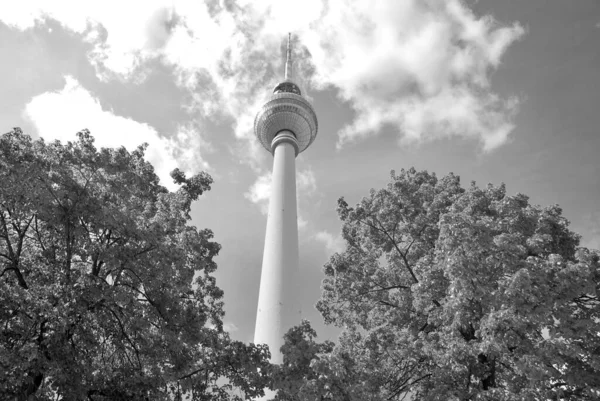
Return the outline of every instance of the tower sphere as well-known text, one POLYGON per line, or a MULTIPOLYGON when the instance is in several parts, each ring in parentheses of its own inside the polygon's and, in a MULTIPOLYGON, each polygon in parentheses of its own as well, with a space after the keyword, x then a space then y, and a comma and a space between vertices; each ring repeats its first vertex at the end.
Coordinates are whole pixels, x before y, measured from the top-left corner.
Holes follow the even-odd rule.
POLYGON ((318 126, 316 114, 308 101, 302 95, 299 87, 293 80, 292 45, 291 34, 288 34, 287 55, 285 66, 285 80, 276 86, 271 96, 256 115, 254 123, 255 135, 264 147, 273 154, 274 150, 273 140, 282 131, 291 132, 295 138, 289 137, 288 141, 295 142, 296 155, 306 149, 316 138, 318 126))
POLYGON ((317 118, 313 108, 307 100, 302 97, 298 86, 294 83, 290 81, 285 81, 276 86, 274 92, 257 114, 255 119, 254 126, 255 134, 260 142, 268 151, 273 152, 271 144, 276 135, 283 130, 291 131, 294 135, 298 143, 298 153, 302 152, 313 142, 317 135, 318 125, 317 118))

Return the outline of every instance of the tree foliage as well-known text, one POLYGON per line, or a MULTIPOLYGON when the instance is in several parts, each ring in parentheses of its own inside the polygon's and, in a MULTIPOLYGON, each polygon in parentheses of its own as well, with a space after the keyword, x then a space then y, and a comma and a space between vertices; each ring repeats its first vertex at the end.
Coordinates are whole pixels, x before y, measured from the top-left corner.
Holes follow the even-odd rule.
POLYGON ((250 398, 262 393, 268 354, 267 348, 231 341, 222 328, 222 294, 212 274, 217 267, 213 260, 220 248, 209 229, 199 230, 189 224, 191 203, 211 187, 212 178, 204 173, 188 178, 178 169, 171 174, 181 188, 171 193, 160 185, 151 165, 144 158, 144 145, 130 153, 124 149, 96 149, 88 131, 79 132, 77 141, 65 144, 34 141, 17 129, 0 137, 0 394, 11 399, 152 400, 170 399, 219 400, 231 399, 227 389, 234 385, 250 398))
POLYGON ((372 386, 367 376, 356 362, 357 357, 345 345, 351 342, 343 341, 337 346, 329 340, 319 344, 316 340, 317 335, 308 321, 304 321, 299 325, 290 329, 284 337, 285 342, 281 349, 283 356, 283 363, 272 367, 272 387, 278 391, 274 401, 306 401, 341 400, 345 401, 358 400, 368 401, 379 400, 379 389, 372 386))
MULTIPOLYGON (((346 250, 332 256, 325 266, 322 297, 317 306, 326 322, 344 328, 338 344, 330 350, 313 353, 318 347, 313 335, 304 337, 303 347, 312 350, 301 374, 290 376, 290 380, 319 378, 318 368, 322 373, 319 382, 345 381, 349 390, 346 394, 336 393, 331 385, 318 393, 320 398, 307 397, 299 399, 362 400, 400 400, 410 395, 414 400, 592 400, 600 399, 600 268, 598 251, 578 247, 579 236, 571 232, 559 206, 542 207, 530 204, 526 195, 507 196, 504 185, 462 189, 458 176, 451 174, 439 180, 432 174, 411 170, 392 175, 391 183, 379 191, 373 190, 353 208, 342 199, 338 200, 338 212, 342 221, 346 250), (365 397, 365 389, 375 395, 365 397)), ((299 349, 289 340, 286 346, 299 349)))

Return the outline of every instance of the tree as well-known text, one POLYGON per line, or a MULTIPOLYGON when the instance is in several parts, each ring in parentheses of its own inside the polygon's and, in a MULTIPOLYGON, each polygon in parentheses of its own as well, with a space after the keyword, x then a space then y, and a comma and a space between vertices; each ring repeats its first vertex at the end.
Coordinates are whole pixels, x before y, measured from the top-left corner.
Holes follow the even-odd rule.
POLYGON ((266 348, 232 341, 223 330, 222 293, 212 275, 217 266, 213 260, 220 248, 209 229, 199 230, 189 224, 191 203, 211 187, 212 178, 203 172, 188 179, 179 169, 172 173, 175 182, 182 186, 175 192, 170 192, 160 185, 151 165, 144 158, 145 145, 130 153, 123 148, 96 150, 88 130, 81 131, 76 142, 46 144, 43 140, 33 141, 18 128, 0 137, 0 322, 0 393, 12 399, 151 400, 171 399, 218 400, 230 399, 228 389, 236 385, 248 398, 261 394, 268 365, 266 348))
MULTIPOLYGON (((400 400, 409 394, 416 400, 591 400, 600 398, 600 267, 598 251, 578 247, 580 237, 568 229, 568 223, 558 206, 542 207, 530 204, 526 195, 506 196, 504 185, 461 189, 459 178, 452 174, 438 180, 435 175, 410 169, 392 177, 387 187, 378 191, 373 190, 352 209, 342 198, 338 201, 338 213, 343 223, 342 234, 347 246, 344 252, 333 255, 325 266, 322 297, 317 306, 327 322, 343 328, 339 343, 329 354, 314 355, 308 365, 327 360, 333 375, 361 381, 361 387, 373 390, 379 400, 400 400), (350 373, 336 370, 342 354, 353 363, 350 373)), ((360 396, 327 396, 321 391, 321 399, 360 400, 360 396)))
POLYGON ((281 349, 283 356, 283 363, 272 367, 272 387, 278 391, 274 401, 314 401, 337 400, 349 401, 354 400, 370 401, 379 400, 378 389, 369 379, 369 373, 362 370, 357 362, 358 355, 354 354, 344 345, 352 342, 343 340, 337 348, 331 340, 320 344, 314 339, 318 336, 308 321, 304 320, 301 324, 290 329, 284 336, 285 342, 281 349))

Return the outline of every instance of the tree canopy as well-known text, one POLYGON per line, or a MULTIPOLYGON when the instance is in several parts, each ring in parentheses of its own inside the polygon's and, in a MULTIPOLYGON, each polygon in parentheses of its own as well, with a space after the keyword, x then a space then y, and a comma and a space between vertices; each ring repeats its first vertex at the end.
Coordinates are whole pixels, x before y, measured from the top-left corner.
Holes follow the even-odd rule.
POLYGON ((373 190, 353 208, 342 197, 338 202, 338 214, 343 223, 342 234, 346 244, 345 251, 333 255, 325 266, 321 298, 317 305, 326 322, 343 328, 338 345, 316 343, 314 330, 306 322, 287 333, 283 362, 276 385, 293 400, 398 400, 410 397, 414 400, 593 400, 600 399, 600 267, 598 251, 579 247, 579 235, 571 232, 559 206, 542 207, 530 204, 527 195, 507 196, 504 185, 462 188, 458 177, 452 174, 439 179, 435 175, 410 169, 397 175, 392 171, 391 183, 381 190, 373 190))
POLYGON ((144 158, 144 145, 131 153, 124 149, 96 149, 88 131, 79 132, 77 141, 68 143, 35 141, 17 129, 0 137, 0 393, 12 399, 162 400, 169 399, 213 400, 240 399, 227 391, 234 385, 246 398, 262 394, 269 351, 263 346, 246 345, 232 340, 223 330, 222 294, 212 274, 216 268, 214 259, 220 248, 209 229, 200 230, 189 224, 191 203, 211 187, 212 178, 204 173, 188 178, 177 169, 171 175, 181 187, 174 193, 160 185, 151 165, 144 158))

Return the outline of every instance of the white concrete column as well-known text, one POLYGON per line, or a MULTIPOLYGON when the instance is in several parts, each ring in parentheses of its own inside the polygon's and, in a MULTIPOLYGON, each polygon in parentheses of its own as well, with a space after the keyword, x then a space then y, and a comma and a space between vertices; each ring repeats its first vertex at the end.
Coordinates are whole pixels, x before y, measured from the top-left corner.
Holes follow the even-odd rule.
POLYGON ((286 287, 298 269, 299 260, 298 251, 298 242, 295 159, 298 149, 297 141, 290 131, 282 131, 275 138, 272 143, 274 157, 273 164, 271 193, 268 212, 259 294, 254 340, 256 344, 268 344, 271 354, 271 362, 278 364, 282 363, 282 355, 279 348, 283 345, 283 335, 289 327, 285 327, 286 314, 294 311, 294 300, 289 299, 289 290, 286 298, 286 287))

